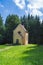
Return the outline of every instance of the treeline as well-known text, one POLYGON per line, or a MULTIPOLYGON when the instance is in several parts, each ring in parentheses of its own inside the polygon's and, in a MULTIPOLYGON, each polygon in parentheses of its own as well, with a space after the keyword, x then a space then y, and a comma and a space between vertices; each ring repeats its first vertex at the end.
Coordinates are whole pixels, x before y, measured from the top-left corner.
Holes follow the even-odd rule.
POLYGON ((29 42, 30 43, 39 44, 43 44, 43 22, 42 20, 42 24, 39 17, 37 16, 33 17, 32 15, 30 16, 29 14, 26 18, 25 14, 22 18, 21 16, 21 21, 23 25, 24 25, 27 30, 29 34, 29 40, 28 38, 29 42))
POLYGON ((24 26, 27 30, 29 34, 29 39, 28 37, 29 43, 39 44, 43 44, 43 22, 42 20, 42 24, 39 17, 37 16, 33 17, 32 15, 30 16, 31 15, 25 16, 24 14, 24 16, 20 18, 16 15, 8 15, 6 19, 5 24, 3 24, 3 19, 0 14, 0 44, 4 44, 8 43, 13 44, 13 31, 17 26, 17 25, 21 23, 23 26, 24 24, 24 26))

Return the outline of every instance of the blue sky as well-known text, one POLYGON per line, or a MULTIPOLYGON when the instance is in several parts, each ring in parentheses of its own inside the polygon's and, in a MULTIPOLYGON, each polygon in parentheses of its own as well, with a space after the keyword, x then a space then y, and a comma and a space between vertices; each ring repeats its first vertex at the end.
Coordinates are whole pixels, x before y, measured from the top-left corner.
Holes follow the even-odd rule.
POLYGON ((4 22, 6 18, 9 14, 17 14, 19 17, 25 15, 23 14, 27 15, 29 14, 35 16, 36 16, 36 15, 40 17, 40 21, 41 20, 43 19, 43 0, 0 0, 0 14, 2 15, 4 22))

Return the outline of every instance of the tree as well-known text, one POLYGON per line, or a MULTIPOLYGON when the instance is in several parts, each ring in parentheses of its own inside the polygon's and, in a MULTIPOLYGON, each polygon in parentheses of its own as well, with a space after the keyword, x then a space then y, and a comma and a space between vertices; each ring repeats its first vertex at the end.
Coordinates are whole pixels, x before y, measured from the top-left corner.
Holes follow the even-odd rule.
POLYGON ((38 16, 33 17, 32 15, 30 16, 29 14, 26 18, 25 14, 21 19, 21 21, 24 26, 27 30, 29 34, 29 43, 35 43, 39 44, 40 42, 40 20, 38 16))
POLYGON ((12 43, 13 41, 13 31, 20 22, 20 20, 18 16, 16 15, 10 15, 8 16, 7 17, 5 22, 6 32, 6 42, 8 43, 12 43))
POLYGON ((30 43, 35 43, 39 44, 40 42, 40 29, 39 31, 40 27, 40 20, 38 16, 33 17, 31 14, 30 23, 29 21, 30 29, 29 33, 30 31, 30 37, 29 35, 30 39, 30 43))
POLYGON ((40 44, 43 44, 43 20, 40 26, 40 44))
POLYGON ((25 16, 21 17, 21 24, 25 26, 24 27, 28 30, 28 20, 26 16, 24 15, 25 16))
POLYGON ((0 27, 4 26, 3 25, 3 20, 0 14, 0 27))
POLYGON ((0 44, 3 44, 4 38, 3 34, 4 32, 3 24, 3 20, 0 14, 0 44))

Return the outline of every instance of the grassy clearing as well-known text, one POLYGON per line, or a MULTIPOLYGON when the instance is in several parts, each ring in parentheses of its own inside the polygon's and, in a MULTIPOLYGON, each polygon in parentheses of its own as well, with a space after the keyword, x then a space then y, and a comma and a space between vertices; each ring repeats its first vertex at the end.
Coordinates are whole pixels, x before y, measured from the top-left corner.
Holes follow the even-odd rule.
POLYGON ((4 45, 0 45, 0 49, 6 48, 8 46, 4 45))
POLYGON ((9 49, 4 51, 0 52, 0 65, 43 65, 43 46, 31 45, 33 44, 29 45, 25 45, 15 46, 11 46, 13 47, 9 49))

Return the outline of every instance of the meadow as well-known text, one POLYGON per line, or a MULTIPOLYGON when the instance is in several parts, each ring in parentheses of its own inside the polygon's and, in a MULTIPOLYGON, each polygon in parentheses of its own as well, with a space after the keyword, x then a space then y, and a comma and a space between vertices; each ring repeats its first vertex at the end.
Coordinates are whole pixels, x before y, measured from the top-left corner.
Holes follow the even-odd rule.
POLYGON ((3 49, 5 50, 1 51, 0 52, 0 65, 43 65, 43 46, 41 45, 27 44, 29 45, 24 45, 12 46, 0 45, 0 50, 3 49), (8 49, 8 47, 9 47, 9 48, 8 49), (7 48, 7 49, 6 50, 6 48, 7 48))

